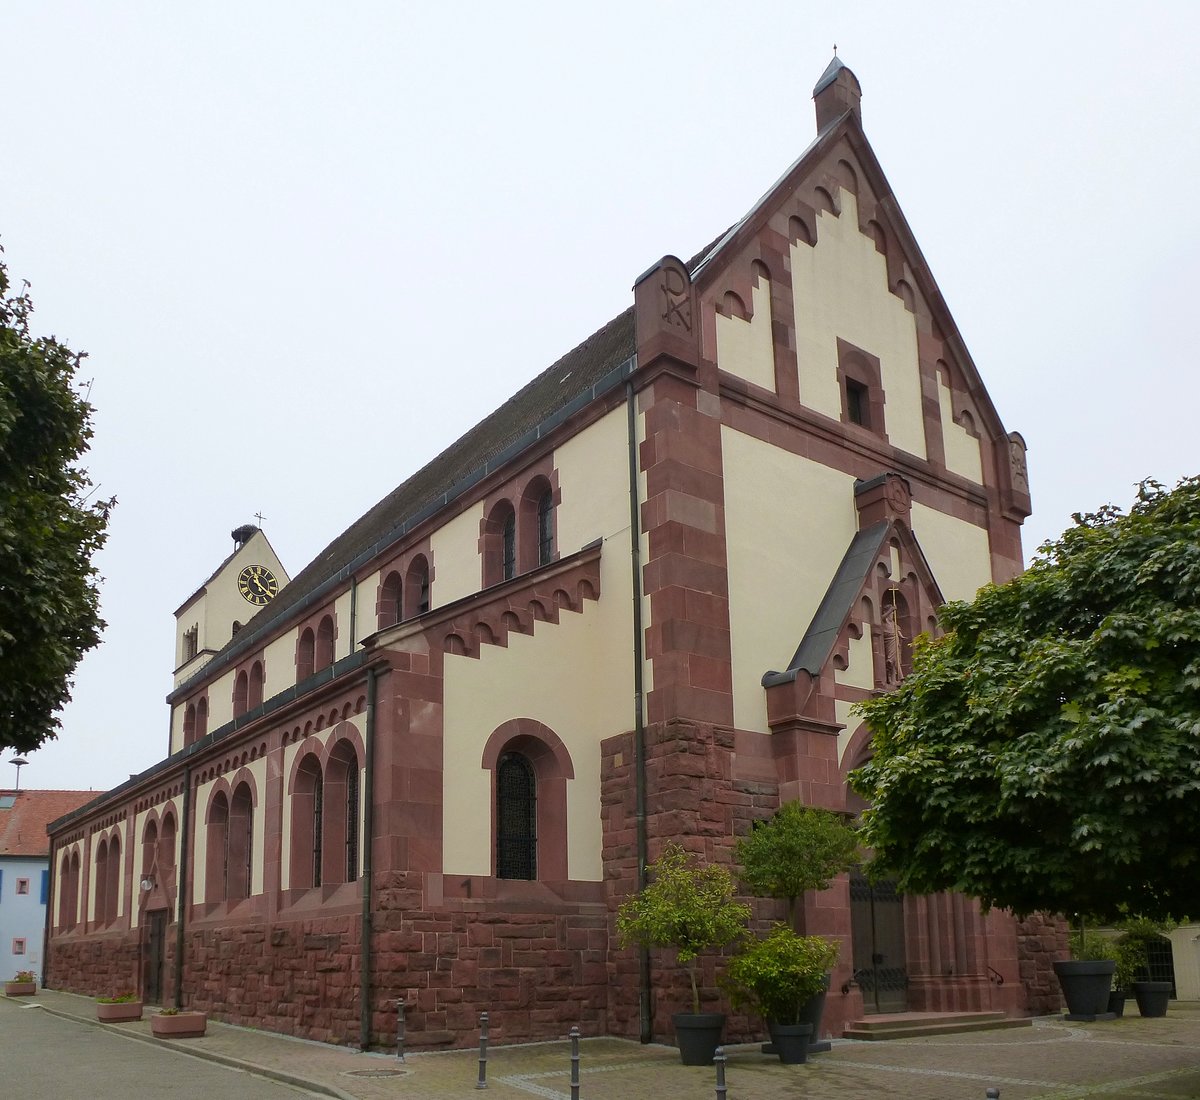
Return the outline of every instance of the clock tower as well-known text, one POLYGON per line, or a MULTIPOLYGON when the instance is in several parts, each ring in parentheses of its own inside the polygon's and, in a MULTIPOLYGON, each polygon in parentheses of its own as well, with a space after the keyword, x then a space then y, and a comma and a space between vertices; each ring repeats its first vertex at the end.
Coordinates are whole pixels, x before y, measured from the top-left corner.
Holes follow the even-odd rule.
POLYGON ((252 523, 233 529, 234 550, 209 577, 176 611, 176 648, 173 683, 177 687, 191 676, 259 611, 273 600, 290 578, 261 528, 252 523))

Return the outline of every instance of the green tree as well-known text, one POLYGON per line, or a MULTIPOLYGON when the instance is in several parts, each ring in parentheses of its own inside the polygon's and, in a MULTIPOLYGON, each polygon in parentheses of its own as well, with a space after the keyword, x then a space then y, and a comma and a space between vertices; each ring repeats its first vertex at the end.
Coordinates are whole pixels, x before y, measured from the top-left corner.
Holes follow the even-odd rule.
POLYGON ((906 893, 957 890, 1021 914, 1041 910, 1117 919, 1123 911, 1160 919, 1200 913, 1200 660, 1200 479, 1193 476, 1169 491, 1151 480, 1143 483, 1128 515, 1109 505, 1096 514, 1080 515, 1058 541, 1043 546, 1027 573, 1004 585, 986 587, 972 603, 952 602, 941 611, 942 638, 918 640, 911 673, 898 690, 858 705, 874 734, 872 761, 851 776, 853 787, 871 802, 861 838, 906 893))
POLYGON ((92 435, 91 407, 76 390, 75 375, 82 357, 53 338, 34 338, 29 331, 32 306, 26 287, 11 293, 7 270, 0 261, 0 744, 28 752, 54 736, 61 723, 56 714, 70 698, 71 676, 82 655, 98 643, 103 624, 98 613, 97 574, 91 559, 104 542, 109 510, 116 501, 86 504, 90 481, 78 464, 92 435))
POLYGON ((827 810, 802 805, 798 800, 782 805, 770 819, 755 823, 751 831, 736 842, 735 857, 741 868, 740 878, 745 887, 755 896, 776 898, 787 901, 787 926, 793 928, 797 899, 807 891, 828 889, 833 877, 851 868, 859 859, 857 836, 842 817, 827 810))
POLYGON ((644 947, 675 948, 678 961, 687 971, 691 985, 694 1013, 701 1012, 696 959, 704 951, 725 946, 745 933, 751 913, 749 905, 736 900, 732 875, 722 866, 700 864, 673 841, 665 846, 660 857, 647 868, 650 881, 642 891, 624 901, 617 914, 617 932, 622 946, 637 944, 644 947))

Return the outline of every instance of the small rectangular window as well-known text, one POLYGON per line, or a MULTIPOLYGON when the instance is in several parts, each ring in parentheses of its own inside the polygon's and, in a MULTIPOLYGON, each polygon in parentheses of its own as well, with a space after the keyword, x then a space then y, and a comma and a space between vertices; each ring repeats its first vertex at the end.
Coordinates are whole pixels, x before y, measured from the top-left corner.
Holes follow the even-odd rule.
POLYGON ((26 952, 26 938, 13 938, 11 952, 14 955, 24 955, 26 952))
POLYGON ((846 403, 847 419, 852 423, 863 426, 868 426, 868 414, 869 400, 866 388, 859 383, 847 379, 846 386, 846 403))
POLYGON ((28 895, 30 891, 30 880, 27 878, 17 878, 16 883, 16 893, 19 895, 28 895))

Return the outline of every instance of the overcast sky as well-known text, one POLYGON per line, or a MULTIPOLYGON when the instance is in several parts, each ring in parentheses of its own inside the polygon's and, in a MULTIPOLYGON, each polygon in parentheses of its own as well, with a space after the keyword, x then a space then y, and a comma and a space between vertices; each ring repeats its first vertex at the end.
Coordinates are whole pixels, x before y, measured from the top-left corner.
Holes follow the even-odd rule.
MULTIPOLYGON (((81 663, 60 739, 30 755, 22 786, 107 789, 166 754, 175 610, 232 548, 229 532, 261 512, 266 533, 293 575, 362 512, 556 358, 632 302, 631 282, 663 254, 691 255, 748 210, 815 136, 811 89, 837 47, 862 84, 864 126, 1005 424, 1026 437, 1035 512, 1026 525, 1026 553, 1102 502, 1128 504, 1141 477, 1172 483, 1197 469, 1195 320, 1200 279, 1199 3, 1051 3, 630 3, 139 3, 0 0, 0 75, 5 89, 0 184, 0 238, 11 277, 32 282, 36 329, 86 351, 97 435, 87 463, 103 497, 119 497, 101 567, 105 641, 81 663)), ((0 785, 12 784, 11 751, 0 760, 0 785)))

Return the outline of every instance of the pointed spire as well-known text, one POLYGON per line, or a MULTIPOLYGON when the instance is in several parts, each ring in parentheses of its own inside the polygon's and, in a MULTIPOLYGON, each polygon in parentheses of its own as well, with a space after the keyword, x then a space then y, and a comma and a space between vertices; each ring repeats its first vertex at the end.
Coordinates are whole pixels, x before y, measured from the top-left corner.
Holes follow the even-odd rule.
POLYGON ((861 123, 861 87, 856 76, 837 56, 835 47, 835 54, 816 84, 813 91, 819 134, 848 111, 852 111, 861 123))

